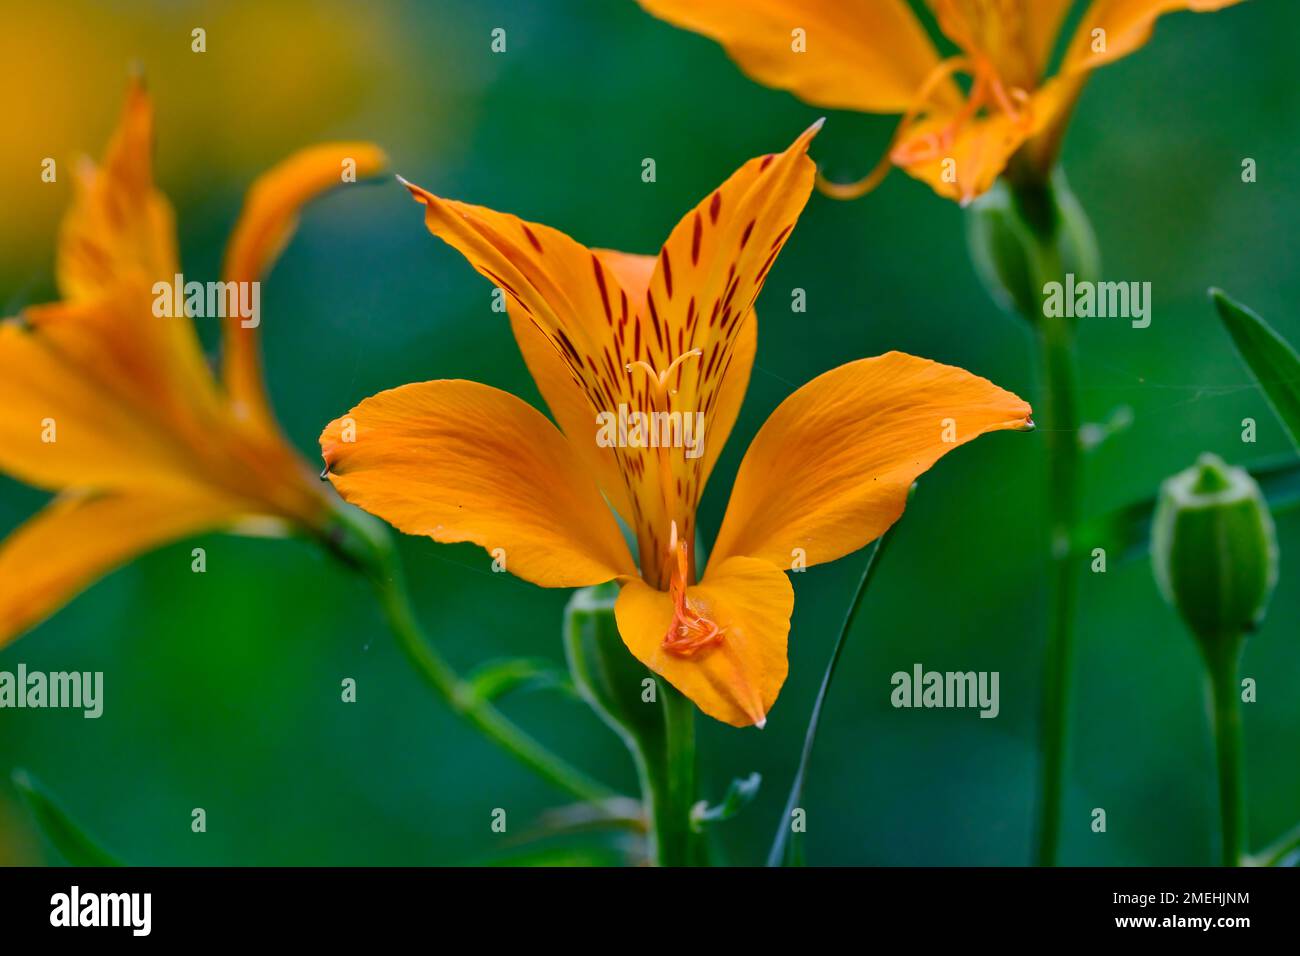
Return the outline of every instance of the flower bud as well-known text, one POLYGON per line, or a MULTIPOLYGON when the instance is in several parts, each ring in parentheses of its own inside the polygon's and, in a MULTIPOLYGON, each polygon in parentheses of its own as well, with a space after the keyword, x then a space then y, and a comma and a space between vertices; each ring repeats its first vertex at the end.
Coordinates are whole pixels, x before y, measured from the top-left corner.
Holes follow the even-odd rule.
POLYGON ((569 669, 578 693, 624 740, 637 760, 651 763, 663 760, 665 728, 662 707, 646 705, 657 702, 659 687, 652 675, 629 651, 620 637, 615 616, 618 586, 610 583, 576 590, 565 611, 564 636, 569 669))
POLYGON ((1155 574, 1162 592, 1211 656, 1226 642, 1234 643, 1261 620, 1277 576, 1277 551, 1273 521, 1258 485, 1245 469, 1228 466, 1214 454, 1204 454, 1194 466, 1167 479, 1162 486, 1152 528, 1152 555, 1155 574))
POLYGON ((1046 181, 1025 180, 1013 184, 1004 177, 967 209, 967 240, 972 262, 989 295, 1003 308, 1014 311, 1035 323, 1042 316, 1045 283, 1064 280, 1066 273, 1073 273, 1077 281, 1094 280, 1099 268, 1095 237, 1086 214, 1059 171, 1046 181))

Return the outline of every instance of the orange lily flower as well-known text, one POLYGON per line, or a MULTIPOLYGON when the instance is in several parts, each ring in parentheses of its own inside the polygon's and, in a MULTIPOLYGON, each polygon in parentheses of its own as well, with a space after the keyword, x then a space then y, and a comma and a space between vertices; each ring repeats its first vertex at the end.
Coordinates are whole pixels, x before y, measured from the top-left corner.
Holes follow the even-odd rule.
POLYGON ((642 7, 659 18, 717 40, 748 75, 764 84, 789 91, 810 104, 830 108, 903 115, 888 154, 871 174, 856 184, 818 183, 828 195, 851 200, 875 187, 894 165, 930 185, 939 195, 967 203, 988 189, 1023 147, 1023 160, 1041 175, 1053 164, 1071 109, 1092 70, 1135 52, 1149 40, 1157 17, 1176 10, 1215 11, 1242 0, 1091 0, 1068 44, 1056 74, 1048 77, 1048 67, 1072 0, 927 0, 945 37, 959 48, 958 55, 943 59, 906 0, 639 0, 642 7), (966 91, 954 80, 958 74, 971 79, 966 91))
MULTIPOLYGON (((172 209, 152 181, 153 112, 149 96, 136 80, 101 167, 86 160, 78 171, 74 200, 62 224, 55 267, 61 301, 31 308, 0 325, 0 468, 26 483, 59 492, 51 503, 0 543, 0 647, 46 617, 93 580, 133 557, 166 542, 215 529, 267 532, 291 527, 321 533, 333 506, 304 462, 281 435, 267 404, 260 372, 257 329, 238 313, 224 318, 224 367, 219 381, 208 368, 193 323, 186 314, 158 316, 156 282, 171 286, 179 272, 172 209)), ((251 190, 226 252, 223 281, 252 284, 268 271, 295 228, 297 211, 310 199, 341 181, 345 157, 362 177, 377 172, 385 161, 377 147, 362 143, 331 143, 300 151, 261 177, 251 190)))
POLYGON ((544 587, 578 587, 618 580, 617 625, 628 650, 714 718, 736 726, 763 725, 787 674, 786 642, 794 596, 785 570, 831 561, 866 546, 900 517, 911 482, 947 451, 988 431, 1030 427, 1030 408, 1023 400, 966 371, 895 352, 843 365, 816 378, 786 399, 758 433, 741 465, 724 520, 700 581, 693 544, 699 499, 740 407, 754 359, 757 329, 752 305, 811 193, 815 170, 805 151, 820 122, 782 153, 750 160, 681 220, 655 257, 587 248, 557 230, 488 209, 443 199, 407 183, 412 195, 426 207, 425 224, 505 293, 515 338, 559 428, 521 399, 483 384, 457 380, 406 385, 371 396, 323 429, 321 445, 328 476, 342 497, 402 529, 443 542, 471 541, 494 553, 517 576, 544 587), (672 428, 612 442, 608 424, 618 410, 666 424, 699 415, 694 446, 672 428), (640 561, 635 563, 614 513, 634 532, 640 561))

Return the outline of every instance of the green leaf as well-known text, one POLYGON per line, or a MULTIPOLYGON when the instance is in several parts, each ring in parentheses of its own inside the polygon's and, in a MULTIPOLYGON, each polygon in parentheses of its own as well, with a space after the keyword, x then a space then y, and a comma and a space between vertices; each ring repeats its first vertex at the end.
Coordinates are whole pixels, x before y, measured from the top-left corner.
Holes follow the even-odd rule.
POLYGON ((757 794, 761 784, 761 774, 754 772, 744 779, 733 779, 723 799, 717 806, 709 807, 706 801, 700 801, 691 810, 691 826, 697 832, 703 832, 706 827, 713 824, 726 821, 736 816, 757 794))
MULTIPOLYGON (((803 866, 802 826, 797 831, 793 825, 797 813, 801 818, 805 811, 800 805, 804 794, 804 785, 820 723, 821 715, 835 672, 854 622, 881 558, 898 527, 897 522, 871 545, 857 589, 850 603, 830 657, 811 713, 799 762, 777 832, 767 858, 766 866, 803 866)), ((917 489, 914 483, 909 491, 909 501, 917 489)))
POLYGON ((62 810, 47 791, 24 770, 14 770, 12 778, 13 783, 34 817, 40 830, 53 847, 73 866, 122 866, 122 862, 103 849, 62 810))
POLYGON ((1250 367, 1296 446, 1300 449, 1300 357, 1287 341, 1254 312, 1231 299, 1219 289, 1211 289, 1210 294, 1225 325, 1239 351, 1250 367))
MULTIPOLYGON (((1148 553, 1151 537, 1151 525, 1157 501, 1154 495, 1084 524, 1076 534, 1075 547, 1077 553, 1086 555, 1101 547, 1112 560, 1123 561, 1141 557, 1148 553)), ((1273 514, 1277 515, 1300 505, 1300 459, 1288 455, 1281 458, 1273 458, 1246 469, 1259 485, 1273 514)))
POLYGON ((572 694, 574 689, 570 680, 548 660, 534 658, 509 658, 486 662, 475 669, 467 678, 467 682, 475 696, 481 701, 493 701, 517 689, 529 689, 553 688, 572 694))
POLYGON ((617 585, 608 584, 576 590, 566 610, 564 636, 570 674, 578 693, 622 738, 638 761, 655 764, 652 772, 661 773, 665 750, 665 726, 662 708, 647 705, 647 699, 654 700, 658 689, 649 687, 654 677, 626 648, 618 632, 614 609, 618 594, 617 585))

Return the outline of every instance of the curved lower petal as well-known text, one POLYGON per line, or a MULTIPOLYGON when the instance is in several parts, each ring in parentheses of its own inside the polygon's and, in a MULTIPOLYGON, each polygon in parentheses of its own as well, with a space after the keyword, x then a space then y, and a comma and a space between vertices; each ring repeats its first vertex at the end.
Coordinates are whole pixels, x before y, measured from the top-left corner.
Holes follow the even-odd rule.
POLYGON ((707 715, 734 726, 763 726, 788 673, 787 638, 794 599, 793 589, 785 573, 768 562, 747 557, 733 557, 721 562, 711 562, 702 582, 686 589, 687 601, 692 610, 722 630, 721 641, 688 657, 665 650, 662 644, 675 614, 670 594, 651 588, 638 578, 624 585, 616 604, 616 618, 621 637, 636 658, 692 700, 707 715))
POLYGON ((424 535, 446 543, 471 541, 492 552, 503 548, 507 571, 544 587, 582 587, 635 573, 626 544, 590 473, 585 470, 557 429, 542 414, 509 393, 477 383, 453 380, 408 385, 374 395, 326 427, 320 438, 329 478, 343 498, 382 518, 406 533, 424 535))
MULTIPOLYGON (((387 162, 381 149, 367 142, 340 142, 315 145, 294 153, 258 178, 249 190, 240 217, 228 243, 222 277, 227 282, 255 282, 265 277, 295 231, 302 206, 336 186, 377 175, 387 162)), ((223 355, 223 377, 236 411, 270 427, 271 415, 267 404, 258 348, 259 327, 238 314, 228 314, 224 320, 223 355)))
POLYGON ((1005 429, 1024 430, 1031 426, 1029 405, 1015 395, 961 369, 893 351, 882 356, 852 362, 819 376, 786 399, 763 425, 742 461, 711 561, 738 555, 756 556, 781 568, 831 561, 865 546, 884 532, 901 515, 911 483, 948 451, 987 432, 1005 429))
POLYGON ((131 492, 94 496, 75 494, 58 498, 0 543, 0 648, 50 615, 93 581, 133 558, 166 543, 230 524, 240 516, 236 505, 215 497, 131 492))
MULTIPOLYGON (((639 0, 642 7, 654 16, 717 41, 748 76, 765 85, 790 91, 807 103, 831 108, 902 114, 907 108, 940 59, 921 24, 903 0, 639 0)), ((949 81, 940 92, 953 105, 961 100, 957 87, 949 81)))

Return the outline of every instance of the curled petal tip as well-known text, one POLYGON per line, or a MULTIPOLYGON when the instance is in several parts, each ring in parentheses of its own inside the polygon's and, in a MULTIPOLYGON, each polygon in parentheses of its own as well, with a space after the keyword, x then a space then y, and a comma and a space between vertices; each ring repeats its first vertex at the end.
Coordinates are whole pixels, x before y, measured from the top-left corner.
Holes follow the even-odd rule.
POLYGON ((412 183, 405 179, 402 175, 398 174, 394 174, 396 180, 403 186, 409 189, 414 188, 412 183))
POLYGON ((757 729, 761 730, 765 728, 767 721, 765 715, 760 717, 755 721, 754 725, 757 729))
POLYGON ((1019 430, 1026 432, 1035 431, 1036 425, 1032 417, 1027 417, 1019 430))

